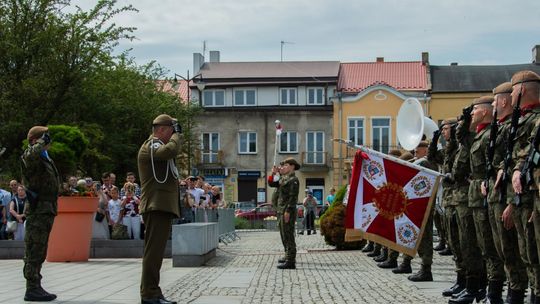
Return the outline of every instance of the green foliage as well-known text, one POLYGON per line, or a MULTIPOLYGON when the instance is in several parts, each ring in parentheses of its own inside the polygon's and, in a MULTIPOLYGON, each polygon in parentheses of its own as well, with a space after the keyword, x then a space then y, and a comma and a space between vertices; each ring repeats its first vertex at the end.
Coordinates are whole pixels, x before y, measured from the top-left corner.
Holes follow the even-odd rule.
POLYGON ((345 237, 345 230, 344 223, 346 210, 346 206, 342 203, 345 195, 347 186, 343 186, 336 194, 334 202, 320 219, 321 233, 324 237, 327 244, 334 246, 339 250, 360 249, 365 243, 364 241, 346 242, 344 241, 345 237))
POLYGON ((239 217, 235 217, 235 229, 249 229, 251 225, 250 224, 248 220, 244 218, 239 217))

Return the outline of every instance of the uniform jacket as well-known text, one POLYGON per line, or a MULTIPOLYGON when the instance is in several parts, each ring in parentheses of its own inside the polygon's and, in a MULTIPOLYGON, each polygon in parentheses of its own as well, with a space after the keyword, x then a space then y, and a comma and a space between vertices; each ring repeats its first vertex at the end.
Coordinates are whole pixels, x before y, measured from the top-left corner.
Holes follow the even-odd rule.
POLYGON ((481 192, 481 185, 485 178, 486 174, 486 152, 489 144, 490 130, 489 125, 476 134, 470 148, 470 159, 471 181, 468 194, 469 207, 483 207, 484 198, 481 192))
POLYGON ((30 204, 28 214, 57 214, 57 200, 60 187, 60 177, 57 169, 52 159, 44 155, 44 142, 40 139, 35 144, 28 147, 24 152, 22 156, 22 173, 23 183, 27 189, 37 194, 38 201, 34 204, 30 204))
POLYGON ((454 191, 454 201, 458 204, 468 203, 468 197, 471 167, 470 166, 470 148, 475 135, 473 132, 468 131, 468 126, 459 125, 455 135, 460 134, 459 139, 459 147, 452 168, 452 176, 457 188, 454 191))
POLYGON ((280 213, 288 212, 292 214, 292 213, 296 212, 296 206, 298 201, 299 187, 299 181, 293 171, 293 173, 281 176, 278 182, 270 182, 269 185, 277 188, 272 198, 277 206, 277 212, 280 213))
MULTIPOLYGON (((506 151, 506 147, 508 135, 510 128, 511 119, 508 116, 503 122, 499 123, 497 134, 496 142, 493 157, 493 164, 494 172, 496 175, 498 171, 504 169, 504 159, 506 151)), ((495 203, 499 202, 499 192, 493 188, 495 181, 496 176, 492 176, 490 183, 490 187, 488 195, 488 202, 495 203)))
POLYGON ((142 193, 141 197, 140 210, 141 214, 152 211, 160 211, 172 213, 178 217, 180 214, 178 201, 179 197, 177 178, 168 166, 168 161, 175 159, 179 152, 180 146, 180 137, 178 133, 174 133, 169 142, 165 144, 151 136, 142 144, 138 154, 138 166, 142 193), (155 177, 152 168, 151 152, 152 152, 155 172, 155 177), (162 183, 157 182, 164 180, 167 175, 166 180, 162 183))
MULTIPOLYGON (((539 147, 531 147, 531 143, 535 135, 536 131, 540 124, 540 108, 535 108, 530 112, 526 114, 520 119, 519 123, 519 127, 517 131, 516 138, 516 144, 514 147, 513 159, 515 160, 514 170, 521 170, 531 148, 537 149, 539 147), (518 145, 518 141, 520 146, 516 147, 518 145)), ((537 168, 534 173, 535 177, 535 181, 538 181, 539 171, 537 168)), ((531 189, 538 189, 537 182, 531 184, 531 189)))
MULTIPOLYGON (((452 173, 452 169, 455 157, 458 149, 458 145, 455 138, 451 138, 447 143, 443 150, 437 150, 437 145, 430 145, 430 150, 428 150, 428 160, 433 163, 435 163, 442 167, 442 173, 445 174, 452 173)), ((453 193, 456 187, 456 185, 449 179, 443 179, 442 183, 443 189, 443 197, 442 206, 444 207, 452 205, 457 205, 453 198, 453 193)))

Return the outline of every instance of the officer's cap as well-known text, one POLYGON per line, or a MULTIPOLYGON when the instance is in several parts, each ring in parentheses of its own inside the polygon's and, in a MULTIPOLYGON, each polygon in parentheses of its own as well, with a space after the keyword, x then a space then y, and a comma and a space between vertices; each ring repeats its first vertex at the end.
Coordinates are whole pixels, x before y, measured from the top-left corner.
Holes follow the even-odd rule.
POLYGON ((508 94, 512 92, 512 86, 511 82, 504 82, 493 89, 493 93, 494 95, 498 94, 502 94, 506 93, 508 94))
POLYGON ((157 125, 172 126, 177 120, 169 115, 165 114, 161 114, 154 119, 152 123, 154 126, 157 125))
POLYGON ((42 135, 48 131, 48 127, 42 126, 34 126, 28 131, 27 138, 28 140, 40 138, 42 135))
POLYGON ((484 96, 477 98, 473 100, 472 105, 476 105, 487 104, 491 105, 494 100, 494 97, 490 96, 484 96))
POLYGON ((540 76, 536 73, 532 71, 528 70, 523 70, 525 71, 520 71, 516 73, 512 76, 511 82, 512 86, 513 86, 520 83, 529 82, 540 82, 540 76))
POLYGON ((293 165, 295 168, 295 170, 299 170, 300 169, 300 165, 294 158, 290 157, 286 159, 281 162, 282 165, 286 163, 290 165, 293 165))

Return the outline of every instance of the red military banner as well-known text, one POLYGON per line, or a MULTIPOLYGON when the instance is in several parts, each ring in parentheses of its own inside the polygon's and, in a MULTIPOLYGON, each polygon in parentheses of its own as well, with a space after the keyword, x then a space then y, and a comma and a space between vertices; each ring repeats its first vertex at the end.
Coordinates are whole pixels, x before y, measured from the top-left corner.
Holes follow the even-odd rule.
POLYGON ((438 189, 440 175, 436 172, 386 155, 363 147, 355 156, 352 177, 349 187, 345 223, 346 232, 345 241, 353 241, 367 239, 412 256, 416 254, 427 220, 432 209, 432 205, 438 189))

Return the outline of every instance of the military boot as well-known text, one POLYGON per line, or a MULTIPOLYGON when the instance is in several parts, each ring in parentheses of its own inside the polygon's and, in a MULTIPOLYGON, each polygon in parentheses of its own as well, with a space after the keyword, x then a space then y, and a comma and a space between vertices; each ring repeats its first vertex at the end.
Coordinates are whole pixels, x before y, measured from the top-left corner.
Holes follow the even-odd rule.
POLYGON ((448 297, 458 293, 465 289, 466 279, 465 281, 465 276, 461 274, 458 274, 457 277, 456 282, 454 285, 447 289, 443 290, 442 294, 444 297, 448 297))
POLYGON ((56 295, 45 293, 44 293, 38 288, 33 288, 31 289, 27 289, 25 293, 24 300, 27 301, 45 302, 52 301, 56 299, 56 295))
POLYGON ((284 257, 282 257, 278 259, 278 263, 284 263, 286 260, 286 258, 284 257))
POLYGON ((434 247, 433 250, 438 251, 440 251, 446 248, 446 241, 444 239, 440 239, 440 240, 437 246, 434 247))
POLYGON ((530 298, 530 302, 528 302, 532 304, 536 303, 535 300, 536 296, 534 291, 531 290, 530 298))
POLYGON ((478 278, 469 278, 467 282, 465 291, 461 293, 455 298, 450 299, 448 303, 451 304, 468 304, 473 303, 473 301, 479 302, 485 297, 485 293, 479 289, 479 282, 478 278))
POLYGON ((410 260, 406 259, 404 259, 400 265, 396 268, 391 271, 396 274, 408 273, 412 273, 411 263, 410 260))
POLYGON ((279 269, 296 269, 295 264, 295 262, 291 261, 286 261, 282 264, 280 264, 276 267, 279 269))
POLYGON ((372 252, 374 250, 374 246, 373 242, 368 242, 368 244, 364 247, 362 247, 364 248, 360 251, 365 253, 369 252, 372 252))
POLYGON ((378 263, 377 266, 384 269, 392 269, 397 267, 397 258, 393 258, 389 257, 386 261, 378 263))
POLYGON ((446 248, 440 251, 439 250, 439 255, 444 256, 449 256, 453 255, 453 253, 451 249, 447 246, 446 248))
POLYGON ((508 291, 506 303, 513 304, 524 304, 525 292, 525 290, 516 290, 508 289, 508 291))
POLYGON ((367 253, 367 256, 370 257, 376 257, 380 255, 381 253, 381 246, 377 244, 376 245, 375 243, 374 248, 371 252, 367 253))
POLYGON ((387 249, 386 247, 382 249, 380 255, 374 258, 374 261, 377 262, 383 262, 387 260, 388 256, 388 247, 387 249))
POLYGON ((422 265, 420 270, 415 274, 408 276, 408 280, 415 282, 422 282, 433 281, 433 279, 431 269, 431 265, 422 265))
POLYGON ((503 304, 502 296, 503 286, 504 281, 489 281, 488 285, 487 298, 487 302, 485 303, 496 304, 503 304))

